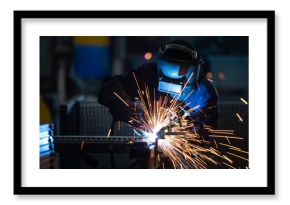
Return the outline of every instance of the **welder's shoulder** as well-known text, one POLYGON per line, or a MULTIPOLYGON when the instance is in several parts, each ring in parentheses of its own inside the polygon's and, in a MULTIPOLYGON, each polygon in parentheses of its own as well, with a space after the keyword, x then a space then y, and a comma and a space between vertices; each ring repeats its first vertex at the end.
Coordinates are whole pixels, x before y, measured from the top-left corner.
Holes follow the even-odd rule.
POLYGON ((213 83, 213 82, 210 81, 204 77, 204 79, 203 77, 199 83, 199 86, 203 92, 206 92, 209 98, 214 99, 218 99, 218 93, 216 88, 213 83))

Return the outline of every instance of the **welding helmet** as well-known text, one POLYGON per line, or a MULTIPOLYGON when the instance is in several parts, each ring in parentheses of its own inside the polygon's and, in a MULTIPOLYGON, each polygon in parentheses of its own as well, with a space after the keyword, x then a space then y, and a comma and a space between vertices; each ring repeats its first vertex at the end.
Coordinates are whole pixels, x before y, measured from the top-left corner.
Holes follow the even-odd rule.
POLYGON ((179 95, 182 90, 191 90, 196 88, 199 76, 200 66, 203 60, 198 57, 196 49, 189 43, 184 41, 176 40, 163 46, 159 48, 158 55, 158 59, 157 64, 159 81, 158 79, 158 91, 163 92, 167 92, 171 94, 175 94, 179 95))

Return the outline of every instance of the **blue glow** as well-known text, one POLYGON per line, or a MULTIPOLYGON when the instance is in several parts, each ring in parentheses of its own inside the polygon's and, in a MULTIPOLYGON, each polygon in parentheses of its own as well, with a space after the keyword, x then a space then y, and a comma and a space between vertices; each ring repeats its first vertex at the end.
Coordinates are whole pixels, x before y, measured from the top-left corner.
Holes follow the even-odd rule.
POLYGON ((45 152, 50 150, 54 150, 54 145, 52 144, 44 144, 46 145, 41 145, 40 148, 40 152, 45 152))
POLYGON ((110 50, 108 46, 106 45, 95 45, 97 44, 88 45, 77 44, 75 47, 74 69, 75 74, 80 77, 101 77, 106 76, 108 75, 110 70, 108 69, 110 66, 110 50))
POLYGON ((48 144, 49 143, 53 143, 53 138, 51 137, 47 137, 43 138, 40 138, 40 145, 48 144))
POLYGON ((40 157, 49 156, 55 153, 54 150, 47 150, 49 151, 40 152, 40 157))
POLYGON ((170 93, 171 95, 171 97, 176 98, 178 98, 179 101, 182 101, 188 97, 190 97, 190 96, 194 89, 193 86, 190 85, 186 86, 183 90, 183 92, 179 95, 173 94, 175 93, 170 93))
POLYGON ((152 132, 148 132, 141 130, 140 132, 142 133, 137 132, 134 128, 133 130, 134 132, 137 136, 141 136, 150 144, 154 143, 157 137, 158 137, 155 131, 155 130, 152 132))
MULTIPOLYGON (((196 108, 197 108, 192 114, 191 112, 191 116, 193 116, 200 112, 200 109, 202 109, 207 105, 210 98, 211 98, 211 94, 208 91, 206 87, 202 84, 200 84, 196 90, 191 94, 189 90, 184 92, 187 93, 187 97, 188 96, 185 101, 185 104, 188 104, 189 109, 196 108), (188 95, 189 93, 190 95, 188 95)), ((181 100, 185 97, 183 96, 179 99, 181 100)))
POLYGON ((146 140, 150 143, 154 143, 157 137, 157 135, 153 133, 148 133, 146 140))
POLYGON ((40 132, 40 138, 47 138, 51 136, 52 136, 52 131, 42 131, 44 132, 40 132))
POLYGON ((160 59, 159 61, 158 59, 158 68, 161 70, 164 75, 170 78, 176 79, 180 79, 184 76, 181 75, 178 75, 179 69, 180 69, 180 65, 178 64, 174 64, 164 60, 160 59))
POLYGON ((177 84, 174 84, 162 81, 159 81, 158 86, 158 91, 167 93, 167 92, 171 93, 180 94, 182 89, 182 86, 177 84))
MULTIPOLYGON (((180 64, 171 63, 167 61, 160 59, 159 59, 157 64, 158 68, 166 77, 174 79, 180 79, 185 76, 183 75, 179 75, 180 64)), ((194 72, 195 68, 194 64, 193 66, 192 64, 188 69, 187 73, 185 75, 187 80, 188 78, 189 80, 188 84, 192 84, 194 81, 195 80, 194 77, 193 77, 189 79, 189 78, 192 73, 194 72)))
POLYGON ((140 133, 135 130, 137 129, 133 129, 133 131, 137 136, 141 136, 141 134, 140 133))

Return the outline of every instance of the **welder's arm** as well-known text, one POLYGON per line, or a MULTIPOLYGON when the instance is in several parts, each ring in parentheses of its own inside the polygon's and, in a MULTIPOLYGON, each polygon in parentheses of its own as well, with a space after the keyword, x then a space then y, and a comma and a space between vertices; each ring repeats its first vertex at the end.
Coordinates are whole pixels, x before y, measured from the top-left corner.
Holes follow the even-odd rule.
POLYGON ((99 93, 98 99, 99 103, 109 108, 109 110, 111 114, 115 120, 120 121, 128 122, 130 118, 131 114, 131 108, 132 103, 129 95, 122 84, 120 78, 116 77, 110 77, 106 79, 105 79, 102 85, 100 95, 99 93))
POLYGON ((197 126, 201 126, 206 125, 216 128, 217 124, 218 116, 218 104, 216 100, 212 100, 214 101, 209 102, 203 107, 198 109, 194 112, 193 112, 191 116, 197 125, 197 126))
POLYGON ((217 124, 218 116, 218 94, 214 85, 209 82, 209 81, 205 79, 203 80, 202 80, 200 85, 197 91, 196 95, 194 95, 192 100, 189 102, 191 102, 190 107, 192 109, 196 108, 191 114, 192 119, 198 124, 202 127, 205 125, 212 126, 210 127, 216 128, 217 124))

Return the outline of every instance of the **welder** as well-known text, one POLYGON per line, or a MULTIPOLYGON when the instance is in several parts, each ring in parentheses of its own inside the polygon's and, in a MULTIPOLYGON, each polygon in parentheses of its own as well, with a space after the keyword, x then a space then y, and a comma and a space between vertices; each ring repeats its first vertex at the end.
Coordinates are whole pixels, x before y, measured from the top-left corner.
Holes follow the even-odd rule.
POLYGON ((117 121, 123 121, 129 123, 130 119, 134 112, 130 107, 138 105, 138 89, 133 74, 134 73, 140 85, 144 87, 144 83, 148 86, 151 96, 154 92, 156 100, 161 95, 168 95, 174 99, 178 98, 185 105, 183 112, 194 122, 194 126, 197 131, 202 131, 203 125, 215 126, 218 116, 218 95, 213 83, 206 78, 202 71, 202 67, 203 61, 192 44, 188 42, 180 40, 175 40, 164 45, 159 48, 157 62, 151 62, 143 64, 136 69, 132 69, 129 73, 122 75, 118 75, 106 78, 104 81, 98 98, 100 103, 108 107, 113 118, 117 121), (117 93, 126 103, 122 102, 114 93, 117 93), (192 112, 187 112, 189 110, 192 112))

